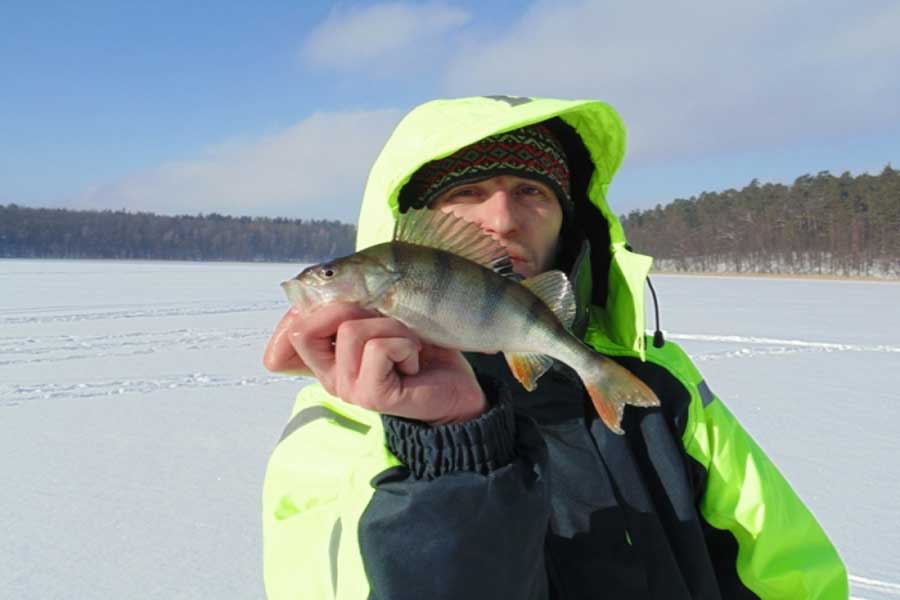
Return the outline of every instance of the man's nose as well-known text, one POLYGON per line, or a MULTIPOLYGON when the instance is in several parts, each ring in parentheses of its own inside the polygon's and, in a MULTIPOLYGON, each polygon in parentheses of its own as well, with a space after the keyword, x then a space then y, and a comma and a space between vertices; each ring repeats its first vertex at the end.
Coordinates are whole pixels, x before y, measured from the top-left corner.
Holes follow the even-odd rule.
POLYGON ((483 211, 481 223, 483 229, 490 233, 495 233, 499 235, 508 235, 514 231, 517 226, 514 212, 513 199, 510 193, 506 190, 496 190, 486 199, 482 205, 483 211))

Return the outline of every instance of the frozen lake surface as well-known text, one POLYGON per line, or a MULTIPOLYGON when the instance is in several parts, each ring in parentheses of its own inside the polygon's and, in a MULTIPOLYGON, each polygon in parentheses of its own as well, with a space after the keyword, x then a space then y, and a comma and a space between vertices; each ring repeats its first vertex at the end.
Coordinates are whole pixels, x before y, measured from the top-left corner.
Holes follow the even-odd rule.
MULTIPOLYGON (((270 375, 259 364, 263 344, 287 305, 278 283, 298 271, 298 265, 262 264, 0 260, 0 467, 4 488, 0 498, 0 597, 5 598, 261 598, 260 492, 267 457, 287 420, 295 393, 307 380, 270 375)), ((809 505, 840 550, 850 570, 853 596, 871 600, 900 598, 900 452, 898 386, 900 374, 900 283, 680 276, 656 276, 652 279, 660 297, 663 329, 696 360, 707 381, 763 447, 809 505)))

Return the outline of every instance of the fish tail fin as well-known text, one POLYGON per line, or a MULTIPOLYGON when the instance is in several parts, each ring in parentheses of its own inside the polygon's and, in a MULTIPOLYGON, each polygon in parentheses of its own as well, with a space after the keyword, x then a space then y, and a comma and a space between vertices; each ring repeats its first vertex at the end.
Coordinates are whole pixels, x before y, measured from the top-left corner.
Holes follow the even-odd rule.
POLYGON ((657 396, 646 384, 625 368, 608 358, 594 354, 594 364, 584 373, 579 373, 599 417, 610 430, 620 435, 624 433, 621 424, 625 405, 644 407, 660 406, 660 402, 657 396))

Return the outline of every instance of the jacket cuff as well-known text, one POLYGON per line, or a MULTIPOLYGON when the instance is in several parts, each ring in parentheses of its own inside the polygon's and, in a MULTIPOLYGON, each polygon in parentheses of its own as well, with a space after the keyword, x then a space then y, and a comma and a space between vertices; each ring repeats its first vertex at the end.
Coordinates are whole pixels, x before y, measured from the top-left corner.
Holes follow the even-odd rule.
POLYGON ((423 422, 387 415, 382 416, 387 446, 394 455, 408 467, 414 478, 428 480, 453 472, 475 472, 485 475, 510 463, 515 455, 516 435, 515 414, 506 389, 494 379, 479 375, 478 380, 488 401, 490 409, 477 418, 469 421, 431 427, 423 422))

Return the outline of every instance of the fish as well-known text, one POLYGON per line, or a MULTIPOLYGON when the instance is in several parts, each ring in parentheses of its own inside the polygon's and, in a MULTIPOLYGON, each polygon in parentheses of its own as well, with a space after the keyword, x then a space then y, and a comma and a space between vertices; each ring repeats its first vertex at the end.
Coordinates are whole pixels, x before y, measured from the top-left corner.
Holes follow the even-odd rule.
POLYGON ((392 241, 368 247, 351 255, 308 267, 293 278, 281 284, 291 304, 303 313, 332 301, 352 302, 400 321, 423 340, 434 345, 462 351, 492 354, 503 352, 511 372, 527 391, 534 391, 540 378, 556 360, 566 364, 578 374, 601 420, 613 433, 624 434, 621 425, 625 405, 650 408, 661 404, 653 391, 626 368, 592 349, 570 331, 576 312, 575 295, 565 273, 553 269, 523 280, 515 274, 504 246, 474 223, 440 210, 412 209, 397 216, 392 241))

